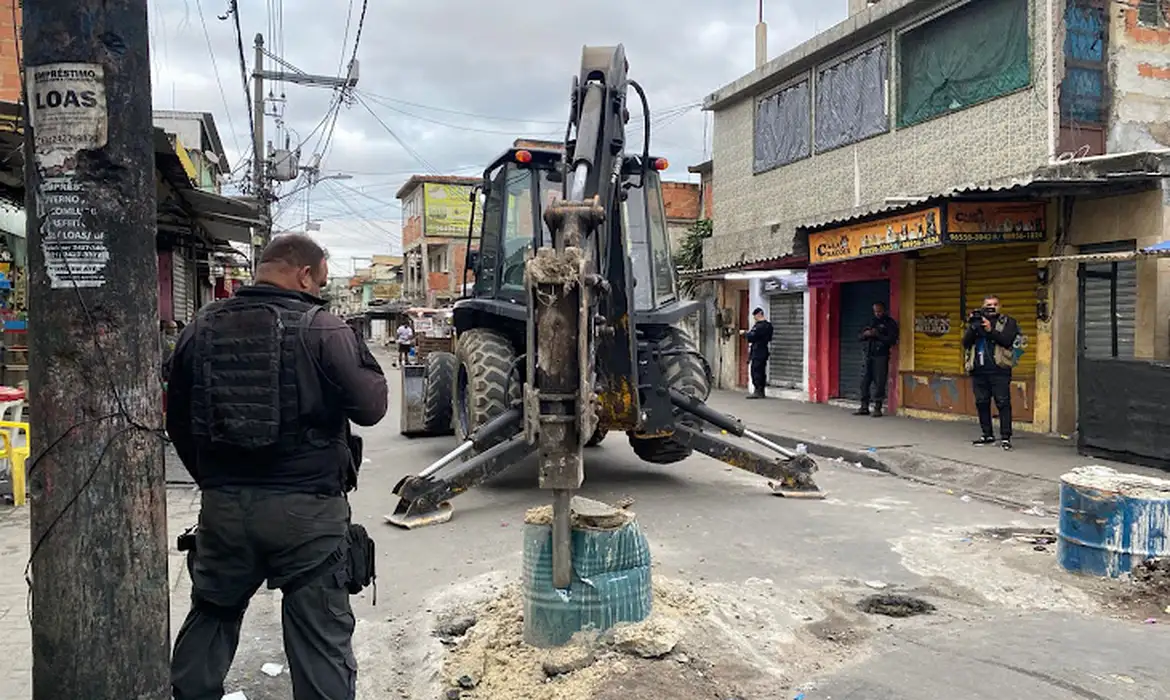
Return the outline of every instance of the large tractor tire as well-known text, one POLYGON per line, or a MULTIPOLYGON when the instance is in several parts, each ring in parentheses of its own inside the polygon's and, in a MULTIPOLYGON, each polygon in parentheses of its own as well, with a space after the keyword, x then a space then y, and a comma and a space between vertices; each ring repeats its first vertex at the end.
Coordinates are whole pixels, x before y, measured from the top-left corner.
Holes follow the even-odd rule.
POLYGON ((515 363, 516 354, 511 344, 504 335, 489 329, 473 329, 459 335, 456 345, 457 368, 454 406, 456 435, 463 441, 478 428, 507 410, 521 395, 521 383, 515 363))
POLYGON ((458 367, 458 360, 454 354, 446 352, 432 352, 427 355, 425 362, 424 419, 424 431, 430 435, 450 435, 454 432, 453 417, 453 399, 458 367))
POLYGON ((601 428, 597 428, 589 440, 585 443, 584 447, 590 448, 599 446, 606 436, 608 431, 601 428))
MULTIPOLYGON (((706 401, 711 392, 711 376, 709 366, 699 352, 695 343, 686 332, 678 328, 670 327, 662 335, 657 344, 659 349, 663 352, 661 369, 666 385, 687 395, 706 401)), ((657 464, 668 464, 681 461, 690 456, 692 450, 670 437, 657 437, 641 438, 634 434, 629 434, 629 442, 637 456, 644 461, 657 464)), ((696 429, 701 427, 702 422, 695 417, 675 409, 676 421, 696 429)))

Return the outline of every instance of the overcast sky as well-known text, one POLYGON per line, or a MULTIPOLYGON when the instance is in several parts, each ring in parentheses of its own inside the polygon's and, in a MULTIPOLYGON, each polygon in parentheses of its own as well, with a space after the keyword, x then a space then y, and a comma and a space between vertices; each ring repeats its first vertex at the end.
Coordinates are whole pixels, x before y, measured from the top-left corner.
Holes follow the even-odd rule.
MULTIPOLYGON (((279 102, 270 103, 265 135, 302 145, 302 164, 323 150, 322 174, 350 174, 350 179, 320 182, 312 191, 311 218, 321 222, 320 240, 330 248, 335 273, 349 273, 352 258, 399 251, 401 212, 394 194, 411 173, 477 174, 516 137, 562 138, 567 114, 569 83, 578 70, 582 45, 625 44, 632 76, 647 90, 652 116, 652 151, 671 161, 667 179, 692 180, 686 168, 709 157, 710 117, 698 108, 704 95, 752 70, 757 3, 750 0, 594 0, 580 3, 563 0, 431 0, 427 2, 369 0, 357 54, 361 68, 355 103, 340 107, 326 148, 328 125, 320 126, 334 96, 330 89, 287 84, 270 86, 279 102)), ((228 0, 150 0, 154 106, 213 112, 233 169, 250 155, 249 102, 245 102, 234 22, 217 18, 227 13, 228 0)), ((269 49, 303 72, 338 76, 352 53, 363 0, 239 0, 245 59, 251 73, 254 35, 262 33, 269 49)), ((765 0, 770 58, 845 18, 847 0, 765 0)), ((305 202, 303 193, 285 196, 276 207, 278 228, 303 229, 305 202)), ((290 182, 277 193, 286 194, 296 186, 290 182)), ((641 130, 629 137, 640 147, 641 130)))

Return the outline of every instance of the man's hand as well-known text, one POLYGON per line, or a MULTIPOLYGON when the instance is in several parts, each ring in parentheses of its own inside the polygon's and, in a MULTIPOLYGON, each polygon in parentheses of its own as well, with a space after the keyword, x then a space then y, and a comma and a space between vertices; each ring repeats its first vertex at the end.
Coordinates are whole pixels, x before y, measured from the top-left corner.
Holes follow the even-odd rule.
POLYGON ((992 327, 990 320, 985 317, 981 319, 982 326, 985 331, 990 331, 992 327))
POLYGON ((871 328, 867 328, 863 331, 862 336, 866 338, 872 337, 875 333, 875 330, 871 328))

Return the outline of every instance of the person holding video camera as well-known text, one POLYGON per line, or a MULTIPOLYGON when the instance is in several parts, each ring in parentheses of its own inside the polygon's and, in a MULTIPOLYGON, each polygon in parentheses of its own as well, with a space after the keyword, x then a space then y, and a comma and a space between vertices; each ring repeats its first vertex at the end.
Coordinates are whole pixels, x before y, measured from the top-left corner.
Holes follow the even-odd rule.
POLYGON ((224 696, 224 681, 234 659, 248 602, 262 585, 281 591, 283 638, 295 700, 354 700, 357 669, 352 643, 355 621, 349 598, 374 581, 373 543, 363 526, 353 523, 346 494, 355 488, 362 459, 361 439, 352 433, 349 425, 375 426, 387 412, 388 390, 384 372, 356 330, 325 309, 321 291, 329 279, 325 250, 304 233, 275 236, 261 254, 254 284, 240 289, 236 296, 204 306, 178 340, 169 379, 170 404, 165 426, 180 458, 202 492, 198 524, 179 538, 178 549, 187 553, 192 590, 190 611, 177 634, 170 671, 174 700, 206 700, 224 696))
POLYGON ((1005 450, 1012 449, 1012 425, 1011 392, 1012 368, 1015 363, 1015 348, 1020 329, 1015 319, 1003 313, 997 295, 984 297, 983 306, 971 313, 962 341, 965 354, 965 369, 972 377, 974 393, 982 434, 973 444, 978 445, 994 444, 995 440, 990 403, 994 401, 999 414, 1001 446, 1005 450))

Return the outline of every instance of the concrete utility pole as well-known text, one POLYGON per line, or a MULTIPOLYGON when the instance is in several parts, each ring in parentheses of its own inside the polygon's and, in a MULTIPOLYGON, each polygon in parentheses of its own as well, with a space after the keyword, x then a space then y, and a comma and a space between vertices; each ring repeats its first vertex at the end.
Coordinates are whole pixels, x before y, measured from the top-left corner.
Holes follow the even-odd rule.
POLYGON ((169 625, 166 506, 161 425, 160 353, 158 340, 155 175, 146 0, 40 0, 24 4, 26 131, 25 153, 31 306, 38 314, 29 331, 32 441, 31 491, 33 699, 100 698, 169 699, 169 625))
POLYGON ((263 86, 264 39, 258 32, 254 41, 254 61, 253 84, 254 89, 253 116, 254 131, 253 154, 253 188, 260 207, 260 218, 264 225, 253 242, 253 275, 256 271, 261 253, 271 237, 271 222, 267 175, 267 158, 264 135, 265 104, 263 86))

